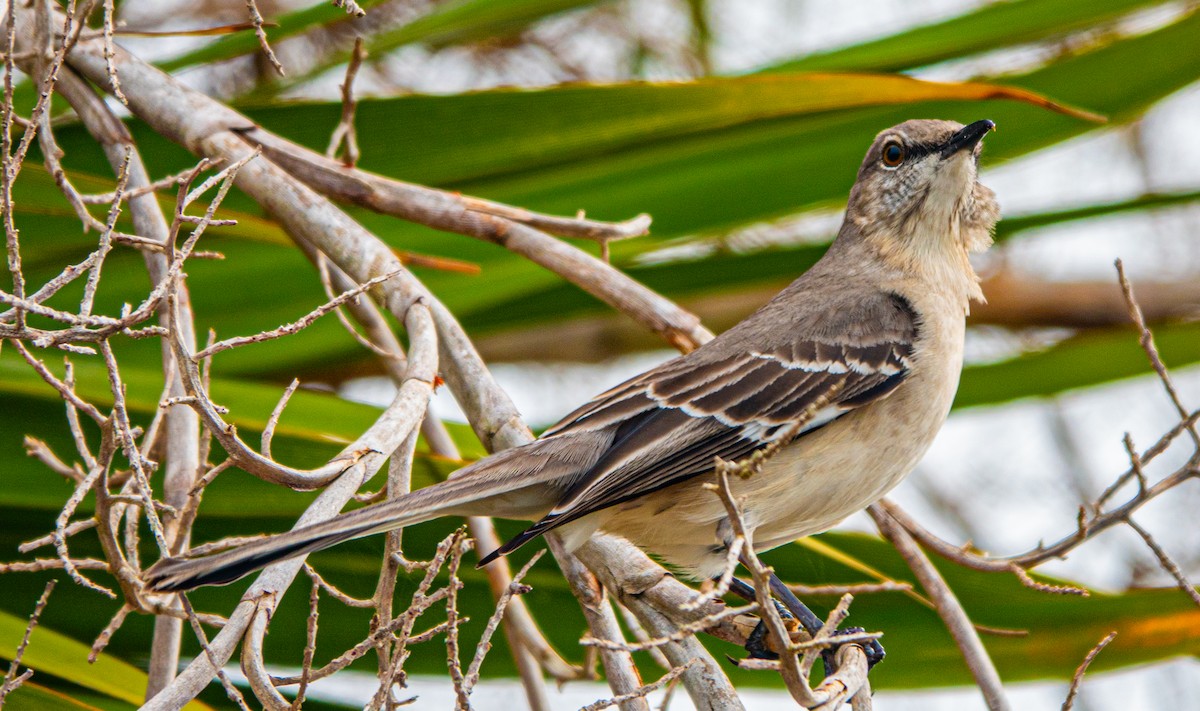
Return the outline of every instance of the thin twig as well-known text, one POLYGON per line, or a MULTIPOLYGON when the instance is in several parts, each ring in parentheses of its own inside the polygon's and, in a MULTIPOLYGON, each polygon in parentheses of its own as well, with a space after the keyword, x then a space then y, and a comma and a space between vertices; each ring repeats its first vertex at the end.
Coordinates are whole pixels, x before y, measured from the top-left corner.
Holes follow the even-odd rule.
POLYGON ((875 521, 882 535, 889 540, 904 559, 934 604, 935 608, 957 643, 967 665, 976 681, 990 711, 1006 711, 1011 708, 1005 696, 1000 678, 991 659, 983 645, 974 626, 952 591, 903 525, 900 525, 884 508, 874 505, 867 509, 875 521))
POLYGON ((269 417, 262 433, 260 449, 265 457, 271 458, 271 444, 277 424, 291 397, 299 386, 300 382, 298 378, 294 378, 282 395, 269 417))
POLYGON ((1060 711, 1070 711, 1073 705, 1084 676, 1088 668, 1097 655, 1117 636, 1118 632, 1112 631, 1107 635, 1089 651, 1074 673, 1067 695, 1060 711))
POLYGON ((359 599, 345 593, 327 581, 309 564, 305 563, 302 570, 307 574, 316 585, 337 601, 349 607, 360 608, 369 608, 375 605, 371 599, 359 599))
POLYGON ((1125 523, 1137 533, 1151 550, 1164 570, 1175 580, 1176 584, 1196 605, 1200 607, 1200 593, 1179 566, 1157 542, 1149 532, 1130 517, 1125 523))
POLYGON ((56 580, 50 580, 38 600, 25 628, 21 641, 18 645, 9 668, 0 687, 0 707, 2 707, 6 696, 17 688, 33 675, 33 669, 28 669, 24 672, 18 674, 21 661, 28 645, 34 629, 37 625, 40 617, 56 584, 56 580))
MULTIPOLYGON (((1118 274, 1118 278, 1129 312, 1130 317, 1139 330, 1139 342, 1163 385, 1172 403, 1175 407, 1181 419, 1188 419, 1188 409, 1184 406, 1168 370, 1162 360, 1154 341, 1153 335, 1146 324, 1141 308, 1134 295, 1132 286, 1127 278, 1122 260, 1118 259, 1114 263, 1118 274)), ((1194 426, 1188 428, 1196 446, 1200 449, 1200 432, 1194 426)))
POLYGON ((314 309, 300 319, 275 329, 248 336, 242 336, 224 340, 209 346, 192 356, 194 362, 224 351, 247 344, 263 342, 294 334, 306 328, 322 316, 377 285, 387 281, 397 275, 400 271, 394 271, 371 279, 346 292, 314 309))
POLYGON ((341 116, 338 124, 332 133, 326 156, 331 159, 337 158, 338 150, 344 143, 345 148, 341 158, 343 165, 352 168, 356 165, 360 155, 355 124, 356 101, 353 94, 353 83, 360 66, 367 56, 362 37, 356 37, 344 80, 341 86, 342 102, 341 116))
POLYGON ((699 661, 690 659, 687 663, 673 668, 657 680, 649 684, 644 685, 628 693, 611 698, 597 701, 582 707, 579 711, 599 711, 603 709, 621 705, 635 699, 643 699, 651 693, 673 682, 690 667, 699 661))
POLYGON ((457 606, 457 595, 463 584, 457 574, 462 559, 465 530, 459 529, 449 555, 447 565, 448 581, 447 586, 449 590, 446 605, 447 626, 446 639, 447 662, 450 676, 456 696, 456 711, 470 711, 470 690, 466 683, 459 656, 459 625, 465 620, 459 617, 457 606))
POLYGON ((127 105, 128 101, 122 91, 114 59, 115 52, 113 42, 115 19, 115 0, 104 0, 103 7, 103 26, 104 52, 110 85, 113 95, 123 104, 127 105))
POLYGON ((521 581, 537 561, 541 558, 545 550, 536 553, 513 577, 513 581, 497 602, 495 610, 489 619, 477 644, 475 654, 467 669, 463 683, 464 691, 469 695, 479 680, 480 669, 487 653, 491 648, 491 639, 500 623, 510 600, 516 595, 522 595, 533 589, 521 583, 521 581))
MULTIPOLYGON (((321 586, 318 579, 314 577, 312 583, 309 602, 309 612, 306 628, 306 642, 304 650, 300 677, 301 677, 292 706, 297 711, 302 707, 303 702, 311 676, 317 636, 319 616, 318 605, 321 586)), ((306 572, 311 571, 311 567, 306 565, 306 572)))
POLYGON ((270 46, 268 40, 264 27, 265 21, 258 9, 255 0, 246 0, 246 4, 248 13, 261 49, 277 73, 281 76, 285 76, 286 72, 270 46))

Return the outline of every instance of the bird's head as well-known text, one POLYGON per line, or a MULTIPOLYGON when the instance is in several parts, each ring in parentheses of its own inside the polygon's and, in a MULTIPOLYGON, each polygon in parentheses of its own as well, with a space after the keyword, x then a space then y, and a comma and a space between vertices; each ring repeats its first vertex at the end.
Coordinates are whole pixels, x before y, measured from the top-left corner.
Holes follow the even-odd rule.
POLYGON ((1000 215, 994 192, 977 181, 977 164, 984 136, 996 127, 990 119, 966 125, 942 120, 910 120, 878 133, 861 166, 848 203, 846 219, 855 232, 872 243, 890 260, 907 268, 922 269, 951 262, 969 267, 965 253, 985 250, 991 244, 993 228, 1000 215))
POLYGON ((984 136, 996 126, 989 120, 978 121, 966 126, 951 121, 933 120, 910 120, 883 131, 877 135, 861 166, 849 200, 847 215, 864 233, 886 231, 890 238, 915 242, 909 246, 917 249, 935 247, 918 243, 948 239, 970 251, 981 251, 991 244, 991 230, 1000 215, 993 191, 977 181, 977 164, 984 136))

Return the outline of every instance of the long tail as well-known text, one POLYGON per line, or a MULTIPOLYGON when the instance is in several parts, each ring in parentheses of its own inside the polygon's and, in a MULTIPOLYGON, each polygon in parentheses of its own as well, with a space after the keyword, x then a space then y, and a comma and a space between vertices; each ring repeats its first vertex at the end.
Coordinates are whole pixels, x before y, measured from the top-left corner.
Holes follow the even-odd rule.
POLYGON ((347 540, 420 523, 440 516, 457 513, 459 508, 485 498, 495 491, 491 481, 480 481, 478 477, 456 477, 382 503, 340 515, 329 520, 249 543, 225 552, 198 558, 164 558, 144 572, 143 578, 149 590, 163 592, 185 591, 201 586, 227 584, 275 562, 327 548, 347 540))

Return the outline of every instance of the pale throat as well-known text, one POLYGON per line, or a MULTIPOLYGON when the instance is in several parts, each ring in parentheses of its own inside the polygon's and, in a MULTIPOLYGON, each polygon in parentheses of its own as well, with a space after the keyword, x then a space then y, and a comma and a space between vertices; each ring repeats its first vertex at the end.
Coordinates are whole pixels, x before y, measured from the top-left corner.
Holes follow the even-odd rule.
POLYGON ((915 211, 905 220, 867 235, 882 261, 904 273, 936 286, 940 290, 947 290, 968 314, 971 301, 984 301, 979 278, 970 261, 969 254, 974 251, 981 251, 991 244, 990 228, 985 225, 967 225, 963 219, 963 203, 971 198, 959 188, 954 192, 938 190, 936 181, 920 210, 915 211))

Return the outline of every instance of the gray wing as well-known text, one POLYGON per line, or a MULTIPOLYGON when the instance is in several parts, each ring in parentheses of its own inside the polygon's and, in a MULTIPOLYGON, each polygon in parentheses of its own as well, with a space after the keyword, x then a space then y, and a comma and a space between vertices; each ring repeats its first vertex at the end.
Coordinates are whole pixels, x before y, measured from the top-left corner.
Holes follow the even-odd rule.
POLYGON ((815 318, 817 328, 804 328, 790 337, 776 333, 727 333, 710 346, 660 366, 593 399, 542 435, 550 438, 606 429, 614 431, 610 446, 590 468, 581 474, 550 513, 483 561, 511 551, 539 534, 594 512, 714 470, 714 457, 730 461, 740 460, 790 432, 795 423, 802 422, 795 436, 812 432, 844 414, 886 396, 901 385, 909 372, 918 323, 909 305, 897 297, 882 295, 874 304, 855 304, 851 325, 845 312, 815 318), (743 350, 755 341, 764 345, 760 350, 743 350))

